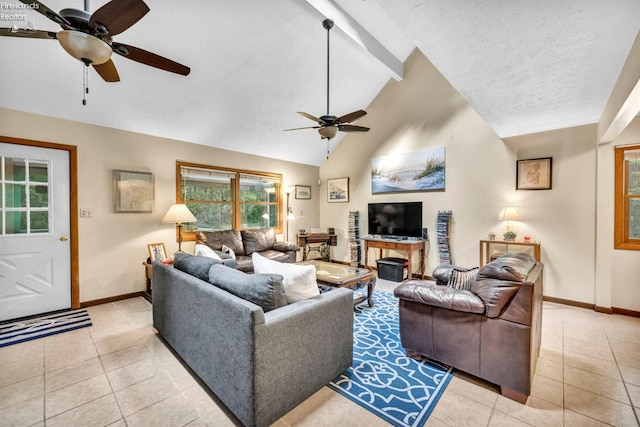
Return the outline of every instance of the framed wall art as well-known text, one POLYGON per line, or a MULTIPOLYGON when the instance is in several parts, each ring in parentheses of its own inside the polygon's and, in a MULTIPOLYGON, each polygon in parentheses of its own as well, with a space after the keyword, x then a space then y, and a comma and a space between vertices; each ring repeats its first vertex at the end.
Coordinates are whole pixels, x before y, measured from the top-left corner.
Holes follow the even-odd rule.
POLYGON ((153 174, 148 172, 141 172, 118 170, 114 170, 115 196, 115 212, 152 212, 154 200, 154 183, 153 174))
POLYGON ((164 243, 153 243, 147 245, 148 247, 149 255, 151 262, 158 261, 162 262, 163 260, 167 259, 166 251, 165 248, 164 243))
POLYGON ((517 161, 516 182, 516 190, 546 190, 552 188, 552 157, 548 157, 546 158, 542 158, 519 160, 517 161))
POLYGON ((446 166, 445 161, 445 147, 434 147, 417 151, 398 153, 372 158, 371 163, 371 176, 372 194, 400 192, 433 191, 445 191, 446 166))
POLYGON ((295 188, 295 198, 298 199, 311 199, 311 186, 296 185, 295 188))
POLYGON ((328 197, 328 202, 332 203, 337 202, 349 202, 349 177, 343 178, 327 179, 328 197))

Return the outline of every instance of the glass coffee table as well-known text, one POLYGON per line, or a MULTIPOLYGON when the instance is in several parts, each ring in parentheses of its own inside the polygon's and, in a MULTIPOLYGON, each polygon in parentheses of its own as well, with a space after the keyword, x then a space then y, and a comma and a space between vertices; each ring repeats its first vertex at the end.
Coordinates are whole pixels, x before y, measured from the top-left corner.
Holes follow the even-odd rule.
POLYGON ((325 285, 340 288, 344 287, 354 290, 354 306, 366 300, 367 300, 369 307, 374 307, 374 303, 372 297, 376 282, 376 277, 372 270, 335 263, 326 262, 321 260, 309 260, 296 263, 302 265, 313 265, 316 269, 316 278, 319 285, 325 285), (366 286, 366 295, 357 295, 359 290, 363 290, 366 286))

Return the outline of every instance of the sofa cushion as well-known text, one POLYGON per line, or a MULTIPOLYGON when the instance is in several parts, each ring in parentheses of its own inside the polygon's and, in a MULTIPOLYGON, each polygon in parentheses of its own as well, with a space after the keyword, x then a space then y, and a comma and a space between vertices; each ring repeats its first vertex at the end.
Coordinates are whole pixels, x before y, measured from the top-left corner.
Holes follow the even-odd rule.
POLYGON ((472 286, 476 279, 479 270, 478 266, 470 269, 453 268, 448 282, 448 287, 457 289, 470 290, 472 286))
POLYGON ((174 257, 174 268, 175 268, 207 282, 209 278, 209 270, 213 264, 221 264, 222 261, 207 257, 191 255, 184 252, 177 252, 174 257))
POLYGON ((216 250, 222 250, 222 246, 224 245, 232 249, 236 255, 244 255, 244 248, 240 230, 220 230, 218 231, 196 232, 196 243, 202 243, 216 250))
POLYGON ((264 228, 240 230, 244 246, 245 255, 249 256, 253 253, 272 249, 277 240, 273 228, 264 228))
POLYGON ((419 303, 443 308, 456 311, 480 314, 484 313, 485 307, 483 301, 468 290, 457 289, 446 286, 437 285, 435 281, 419 280, 409 280, 394 288, 394 296, 398 298, 419 303))
POLYGON ((214 259, 221 260, 221 258, 213 249, 206 245, 202 244, 196 244, 195 246, 194 255, 199 256, 208 257, 214 259))
POLYGON ((218 264, 210 267, 208 279, 209 283, 237 296, 260 306, 264 312, 267 312, 287 305, 287 299, 284 291, 283 282, 283 276, 276 274, 248 274, 241 271, 218 264))
POLYGON ((270 274, 279 274, 283 276, 283 284, 288 303, 291 303, 312 297, 320 294, 316 279, 316 268, 312 265, 299 265, 275 261, 268 259, 257 253, 253 253, 252 258, 255 273, 270 274))
POLYGON ((441 264, 434 269, 431 274, 434 279, 436 279, 437 284, 445 286, 448 285, 451 275, 452 270, 457 267, 453 265, 449 264, 441 264))

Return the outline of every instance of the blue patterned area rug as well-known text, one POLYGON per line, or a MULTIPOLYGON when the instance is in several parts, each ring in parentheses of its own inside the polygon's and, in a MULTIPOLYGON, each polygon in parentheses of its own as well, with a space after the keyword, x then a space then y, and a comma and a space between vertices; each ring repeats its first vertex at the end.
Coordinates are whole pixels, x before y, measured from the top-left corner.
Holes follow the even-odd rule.
POLYGON ((34 318, 22 319, 5 323, 0 325, 0 348, 15 344, 65 332, 91 326, 92 322, 86 309, 73 310, 53 313, 43 316, 34 318))
POLYGON ((353 365, 330 383, 329 387, 395 426, 403 426, 419 427, 423 426, 452 377, 452 368, 429 361, 419 362, 407 357, 405 351, 400 342, 398 316, 398 301, 390 292, 374 291, 375 308, 371 308, 365 303, 355 307, 354 330, 354 356, 353 365))

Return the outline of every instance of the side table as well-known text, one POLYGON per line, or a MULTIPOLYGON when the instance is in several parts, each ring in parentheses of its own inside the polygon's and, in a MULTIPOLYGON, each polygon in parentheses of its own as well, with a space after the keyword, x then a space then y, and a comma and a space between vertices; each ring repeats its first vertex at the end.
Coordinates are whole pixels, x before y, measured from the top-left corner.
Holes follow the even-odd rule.
MULTIPOLYGON (((148 261, 145 261, 142 263, 145 268, 145 279, 146 287, 143 293, 144 298, 151 302, 152 300, 152 278, 153 272, 152 263, 148 261)), ((173 267, 173 264, 165 264, 170 267, 173 267)))
POLYGON ((485 240, 484 240, 480 240, 479 257, 479 267, 482 267, 486 263, 491 261, 493 255, 498 253, 503 254, 510 251, 519 252, 531 252, 536 261, 540 263, 540 255, 541 247, 539 241, 532 241, 528 242, 522 241, 485 240), (504 247, 504 251, 500 252, 494 251, 492 253, 492 246, 504 247))

